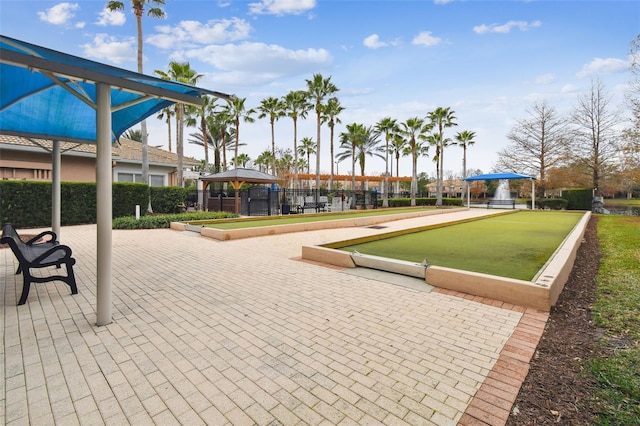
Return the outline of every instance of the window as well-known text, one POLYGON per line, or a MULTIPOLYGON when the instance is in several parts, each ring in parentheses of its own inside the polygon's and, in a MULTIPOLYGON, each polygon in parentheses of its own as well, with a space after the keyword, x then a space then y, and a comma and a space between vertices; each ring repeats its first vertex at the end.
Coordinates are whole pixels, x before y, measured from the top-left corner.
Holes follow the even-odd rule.
MULTIPOLYGON (((118 172, 118 182, 133 182, 142 183, 142 175, 140 174, 118 172)), ((165 175, 149 175, 150 186, 160 187, 165 185, 165 175)))
POLYGON ((150 186, 159 187, 161 187, 165 185, 164 179, 164 175, 149 175, 149 182, 150 186))

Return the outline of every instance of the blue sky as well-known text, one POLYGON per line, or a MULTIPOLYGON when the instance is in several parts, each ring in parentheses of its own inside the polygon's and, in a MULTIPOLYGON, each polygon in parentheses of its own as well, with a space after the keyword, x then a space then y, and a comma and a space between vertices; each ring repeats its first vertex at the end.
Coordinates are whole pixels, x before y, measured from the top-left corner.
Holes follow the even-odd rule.
MULTIPOLYGON (((571 112, 578 96, 588 92, 593 79, 601 79, 615 104, 622 106, 625 85, 630 82, 629 59, 630 42, 640 33, 640 1, 459 1, 283 0, 243 1, 165 0, 166 19, 143 18, 145 74, 167 69, 169 61, 187 61, 202 76, 199 86, 247 98, 246 107, 256 108, 262 99, 306 88, 305 81, 317 72, 328 78, 341 90, 336 94, 344 108, 337 134, 353 121, 372 126, 386 115, 402 121, 415 116, 421 117, 438 107, 451 107, 459 125, 448 131, 448 138, 465 129, 476 132, 476 142, 468 151, 468 168, 491 172, 499 150, 508 143, 507 135, 517 120, 529 118, 527 111, 537 101, 545 100, 561 113, 571 112)), ((122 13, 105 13, 103 0, 68 1, 0 0, 0 33, 8 36, 127 69, 136 70, 136 21, 129 7, 122 13)), ((268 119, 241 124, 240 141, 248 145, 240 150, 254 159, 271 145, 268 119)), ((445 176, 462 174, 462 148, 452 147, 445 150, 445 176)), ((286 116, 276 123, 276 146, 293 147, 293 123, 286 116)), ((167 125, 154 119, 148 121, 151 145, 167 145, 167 125)), ((329 172, 329 130, 324 128, 321 140, 321 172, 329 172)), ((299 123, 298 137, 316 137, 315 120, 313 116, 299 123)), ((384 160, 367 159, 367 175, 384 173, 384 160)), ((429 157, 419 160, 419 171, 435 175, 435 166, 429 157)), ((204 159, 202 148, 185 142, 185 155, 204 159)), ((411 175, 410 159, 401 159, 400 174, 411 175)), ((350 171, 350 163, 339 163, 340 174, 350 171)), ((186 136, 197 129, 186 128, 186 136)))

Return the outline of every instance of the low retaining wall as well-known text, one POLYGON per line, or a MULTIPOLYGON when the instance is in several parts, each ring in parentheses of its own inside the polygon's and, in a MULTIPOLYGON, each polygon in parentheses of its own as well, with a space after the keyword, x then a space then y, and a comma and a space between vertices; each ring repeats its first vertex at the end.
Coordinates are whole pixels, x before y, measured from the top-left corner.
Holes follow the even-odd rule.
MULTIPOLYGON (((556 303, 569 277, 591 213, 586 212, 549 260, 532 281, 526 281, 430 265, 426 269, 425 282, 430 285, 460 292, 533 308, 545 311, 549 311, 556 303)), ((301 258, 348 268, 352 268, 357 266, 349 252, 318 246, 303 246, 301 258)), ((383 269, 384 265, 380 264, 376 269, 383 269)))
POLYGON ((428 210, 420 209, 414 212, 409 212, 393 214, 361 217, 356 217, 309 222, 269 226, 251 227, 246 228, 225 230, 205 227, 195 222, 188 224, 173 222, 170 225, 171 229, 180 230, 186 230, 199 232, 202 236, 222 241, 254 237, 282 234, 296 232, 352 227, 358 227, 369 226, 381 223, 411 218, 469 210, 465 207, 463 208, 439 209, 428 210))

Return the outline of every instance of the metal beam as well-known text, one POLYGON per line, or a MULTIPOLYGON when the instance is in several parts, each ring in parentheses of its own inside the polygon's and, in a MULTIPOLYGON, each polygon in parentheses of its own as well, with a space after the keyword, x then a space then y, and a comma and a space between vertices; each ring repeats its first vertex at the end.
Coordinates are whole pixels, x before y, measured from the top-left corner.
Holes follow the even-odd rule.
POLYGON ((131 72, 127 72, 121 69, 102 64, 96 63, 102 67, 113 70, 113 74, 107 73, 84 67, 80 67, 6 49, 0 49, 0 62, 29 69, 35 71, 52 73, 59 77, 74 80, 106 83, 110 86, 135 93, 152 95, 156 97, 190 105, 202 105, 202 98, 198 95, 209 95, 228 100, 233 96, 218 92, 194 87, 180 83, 131 72), (177 92, 140 81, 142 77, 150 82, 168 84, 179 86, 195 91, 197 95, 177 92))

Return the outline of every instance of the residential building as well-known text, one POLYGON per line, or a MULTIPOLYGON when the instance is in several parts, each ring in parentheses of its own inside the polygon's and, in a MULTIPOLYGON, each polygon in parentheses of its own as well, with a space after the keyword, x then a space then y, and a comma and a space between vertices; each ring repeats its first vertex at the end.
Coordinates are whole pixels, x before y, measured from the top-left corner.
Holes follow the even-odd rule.
MULTIPOLYGON (((0 135, 0 179, 52 180, 52 160, 53 140, 32 139, 7 135, 0 135)), ((96 145, 60 142, 61 160, 60 176, 62 181, 96 182, 96 145)), ((114 182, 141 182, 142 148, 141 143, 121 137, 119 141, 112 146, 112 176, 114 182)), ((177 186, 177 154, 149 145, 148 149, 149 167, 149 182, 151 186, 177 186)), ((189 157, 183 157, 183 168, 188 170, 200 164, 200 161, 189 157)))

